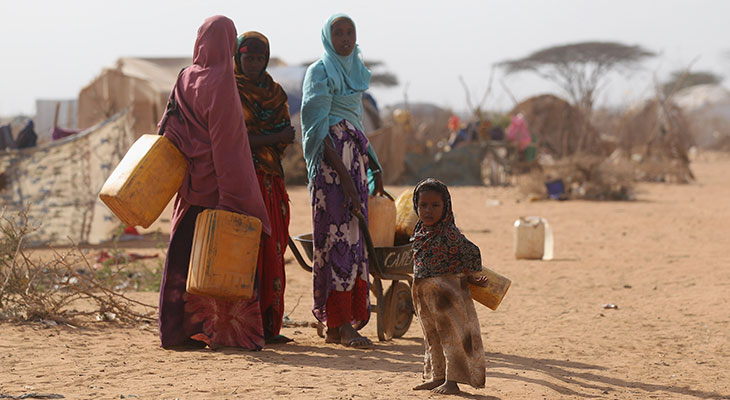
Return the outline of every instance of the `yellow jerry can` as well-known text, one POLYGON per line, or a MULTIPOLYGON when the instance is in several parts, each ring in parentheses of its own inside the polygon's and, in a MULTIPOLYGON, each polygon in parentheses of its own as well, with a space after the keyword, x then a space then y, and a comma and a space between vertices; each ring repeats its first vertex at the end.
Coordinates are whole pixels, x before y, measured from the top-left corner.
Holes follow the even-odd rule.
POLYGON ((370 233, 374 247, 392 247, 394 243, 396 219, 396 209, 394 201, 384 196, 368 196, 368 224, 370 233))
POLYGON ((399 244, 403 244, 408 243, 410 238, 414 232, 415 226, 418 221, 418 217, 414 209, 413 202, 413 189, 407 189, 395 200, 396 210, 396 242, 399 244))
POLYGON ((186 287, 186 292, 229 300, 253 298, 261 232, 261 221, 257 218, 223 210, 206 209, 197 215, 186 287))
POLYGON ((120 220, 127 226, 140 226, 147 228, 157 219, 180 187, 186 172, 187 164, 184 156, 169 139, 159 135, 145 134, 140 137, 131 147, 106 181, 98 196, 120 220))
POLYGON ((470 293, 473 299, 478 302, 493 310, 496 310, 511 285, 511 280, 483 266, 482 268, 481 274, 487 277, 487 286, 485 287, 469 284, 470 293))

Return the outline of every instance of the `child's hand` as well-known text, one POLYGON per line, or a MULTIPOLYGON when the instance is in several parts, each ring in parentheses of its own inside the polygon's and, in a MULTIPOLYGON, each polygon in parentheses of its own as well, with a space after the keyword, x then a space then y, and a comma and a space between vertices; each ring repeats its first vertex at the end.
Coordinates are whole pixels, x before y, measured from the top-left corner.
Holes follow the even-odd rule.
POLYGON ((486 287, 488 283, 488 279, 486 276, 480 275, 476 276, 472 275, 468 277, 468 282, 476 286, 485 287, 486 287))

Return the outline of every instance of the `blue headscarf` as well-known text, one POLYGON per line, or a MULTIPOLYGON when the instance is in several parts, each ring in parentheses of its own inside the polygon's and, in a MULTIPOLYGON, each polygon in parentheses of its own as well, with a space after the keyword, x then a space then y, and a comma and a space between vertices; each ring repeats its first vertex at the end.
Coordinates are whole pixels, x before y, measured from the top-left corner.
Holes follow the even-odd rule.
MULTIPOLYGON (((350 17, 344 14, 336 14, 330 17, 322 29, 321 38, 324 48, 324 54, 320 59, 308 67, 304 78, 301 117, 304 155, 307 167, 309 181, 312 182, 323 157, 323 143, 329 132, 329 127, 337 124, 344 119, 348 121, 360 131, 364 131, 362 124, 362 92, 368 89, 371 74, 362 61, 359 47, 356 43, 350 56, 339 56, 332 45, 331 32, 332 23, 339 18, 347 18, 355 25, 350 17)), ((380 170, 381 168, 373 149, 368 144, 368 152, 372 169, 380 170)), ((370 178, 372 171, 367 171, 370 178)))

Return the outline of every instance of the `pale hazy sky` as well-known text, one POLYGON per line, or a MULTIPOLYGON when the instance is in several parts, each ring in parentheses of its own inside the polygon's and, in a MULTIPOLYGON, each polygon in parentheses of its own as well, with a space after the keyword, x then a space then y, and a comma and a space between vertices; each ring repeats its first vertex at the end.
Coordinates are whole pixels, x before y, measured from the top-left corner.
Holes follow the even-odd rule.
MULTIPOLYGON (((601 101, 614 104, 619 100, 633 101, 651 95, 652 76, 664 79, 671 71, 683 68, 696 59, 694 69, 730 76, 730 1, 722 0, 507 0, 337 1, 232 1, 80 0, 76 1, 0 0, 0 115, 33 114, 37 98, 76 98, 81 88, 120 56, 190 56, 198 27, 207 16, 222 14, 232 18, 239 32, 258 30, 269 37, 273 54, 292 64, 315 59, 322 53, 319 31, 330 14, 341 12, 349 14, 357 24, 359 44, 366 59, 382 60, 402 83, 398 88, 374 91, 379 103, 386 105, 402 100, 405 82, 410 102, 424 101, 459 110, 466 108, 464 91, 457 78, 461 75, 472 88, 472 98, 478 98, 486 88, 490 69, 494 63, 523 56, 547 46, 593 40, 638 44, 661 55, 645 64, 645 69, 629 79, 615 75, 601 101)), ((485 105, 489 108, 508 108, 513 104, 500 83, 500 79, 518 99, 548 91, 558 92, 553 86, 528 74, 504 76, 497 73, 492 92, 485 105)))

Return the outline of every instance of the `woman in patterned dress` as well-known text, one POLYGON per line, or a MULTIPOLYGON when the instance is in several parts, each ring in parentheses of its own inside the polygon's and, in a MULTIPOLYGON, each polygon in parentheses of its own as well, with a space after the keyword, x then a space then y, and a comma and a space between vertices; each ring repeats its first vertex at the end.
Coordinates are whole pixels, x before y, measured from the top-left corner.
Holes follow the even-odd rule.
POLYGON ((313 212, 313 233, 314 249, 313 272, 313 312, 316 318, 327 325, 326 342, 361 348, 372 346, 372 341, 356 332, 368 323, 370 315, 368 259, 363 237, 355 213, 361 213, 366 219, 368 214, 367 204, 370 181, 375 194, 384 194, 381 171, 376 155, 363 131, 362 120, 362 94, 369 86, 370 74, 360 57, 354 22, 346 15, 338 14, 329 18, 322 30, 321 37, 324 48, 323 56, 307 68, 303 88, 302 113, 303 150, 307 166, 313 212))

